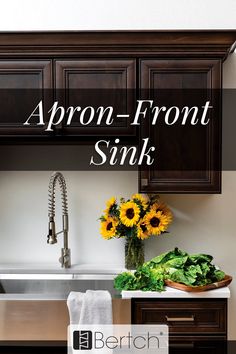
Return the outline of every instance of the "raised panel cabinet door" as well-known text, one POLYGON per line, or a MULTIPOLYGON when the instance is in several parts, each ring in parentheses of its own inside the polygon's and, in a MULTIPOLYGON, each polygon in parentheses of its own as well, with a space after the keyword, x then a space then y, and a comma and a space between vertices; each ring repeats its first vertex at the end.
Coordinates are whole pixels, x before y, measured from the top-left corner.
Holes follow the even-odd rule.
POLYGON ((156 148, 153 154, 154 160, 152 165, 140 169, 139 178, 139 188, 140 192, 161 193, 221 193, 221 187, 221 68, 221 60, 202 59, 148 60, 140 60, 140 98, 153 100, 153 106, 166 107, 166 111, 162 110, 153 125, 153 112, 142 121, 140 139, 150 137, 150 145, 156 148), (194 106, 198 107, 197 124, 191 124, 192 112, 183 125, 183 110, 185 106, 190 108, 194 106), (203 114, 204 106, 207 107, 207 101, 210 107, 207 111, 206 122, 209 118, 209 123, 205 125, 200 123, 203 114), (169 110, 168 123, 176 122, 173 124, 167 124, 165 115, 169 108, 174 106, 178 108, 169 110))
MULTIPOLYGON (((43 104, 43 116, 44 122, 48 120, 46 113, 49 109, 52 103, 52 64, 50 60, 0 60, 0 98, 1 102, 0 121, 0 137, 42 137, 45 133, 43 127, 38 125, 39 121, 39 117, 33 117, 30 121, 30 126, 23 125, 27 120, 35 109, 41 100, 43 104)), ((37 109, 35 113, 39 113, 37 109)))
POLYGON ((131 301, 131 320, 132 324, 163 325, 168 325, 169 331, 169 353, 222 353, 227 353, 227 299, 165 299, 143 298, 133 298, 131 301))
POLYGON ((135 136, 136 132, 135 127, 130 125, 131 119, 131 112, 135 105, 136 71, 136 61, 132 59, 78 59, 74 60, 56 60, 56 96, 59 102, 65 107, 80 107, 74 114, 69 123, 65 119, 61 127, 60 135, 68 136, 91 137, 102 136, 122 136, 124 137, 135 136), (106 119, 109 113, 108 109, 99 123, 98 118, 99 107, 113 107, 113 112, 112 116, 114 119, 111 125, 106 119), (88 105, 91 108, 85 109, 88 105))

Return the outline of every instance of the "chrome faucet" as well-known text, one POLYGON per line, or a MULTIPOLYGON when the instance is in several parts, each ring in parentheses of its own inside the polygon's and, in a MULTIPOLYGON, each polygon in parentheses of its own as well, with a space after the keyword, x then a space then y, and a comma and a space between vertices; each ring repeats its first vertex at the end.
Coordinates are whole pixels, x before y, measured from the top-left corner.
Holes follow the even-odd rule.
POLYGON ((52 244, 57 243, 57 235, 63 233, 64 239, 64 248, 61 249, 61 256, 59 259, 62 267, 66 268, 70 268, 71 262, 70 250, 68 247, 68 225, 69 227, 68 218, 68 213, 67 194, 66 183, 63 175, 59 172, 54 172, 51 177, 49 184, 49 195, 48 206, 49 228, 49 232, 47 238, 47 243, 52 244), (54 222, 55 212, 55 188, 58 181, 59 184, 62 198, 62 220, 63 230, 57 233, 56 234, 55 220, 54 222))

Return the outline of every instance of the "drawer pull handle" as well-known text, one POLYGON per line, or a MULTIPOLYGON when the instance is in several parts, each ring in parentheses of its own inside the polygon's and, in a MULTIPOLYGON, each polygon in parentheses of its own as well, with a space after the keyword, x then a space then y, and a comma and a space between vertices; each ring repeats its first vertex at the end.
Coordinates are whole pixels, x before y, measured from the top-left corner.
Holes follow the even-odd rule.
POLYGON ((166 320, 169 322, 194 322, 194 320, 195 320, 193 315, 190 317, 171 317, 165 316, 166 320))

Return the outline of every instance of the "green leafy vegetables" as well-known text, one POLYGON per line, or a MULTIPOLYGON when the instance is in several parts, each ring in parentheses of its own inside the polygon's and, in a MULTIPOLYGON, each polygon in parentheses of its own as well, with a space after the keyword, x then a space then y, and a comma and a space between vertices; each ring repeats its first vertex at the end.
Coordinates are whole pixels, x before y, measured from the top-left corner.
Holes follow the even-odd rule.
POLYGON ((127 271, 120 274, 114 279, 114 286, 118 291, 125 290, 161 291, 165 291, 165 279, 167 279, 190 286, 201 286, 213 283, 224 279, 225 275, 223 271, 217 269, 212 263, 213 257, 205 254, 195 254, 191 255, 177 248, 173 249, 175 250, 160 255, 145 263, 133 273, 127 271))

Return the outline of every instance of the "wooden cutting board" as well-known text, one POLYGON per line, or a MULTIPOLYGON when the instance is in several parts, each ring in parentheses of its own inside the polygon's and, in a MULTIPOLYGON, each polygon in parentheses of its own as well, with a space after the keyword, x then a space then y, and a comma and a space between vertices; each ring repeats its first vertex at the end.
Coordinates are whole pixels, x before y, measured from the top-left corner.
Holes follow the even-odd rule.
POLYGON ((202 286, 188 286, 184 284, 175 282, 170 280, 165 280, 165 285, 179 290, 190 292, 201 292, 215 289, 227 286, 231 283, 232 279, 232 276, 226 275, 225 274, 225 278, 222 280, 221 281, 206 285, 202 286))

